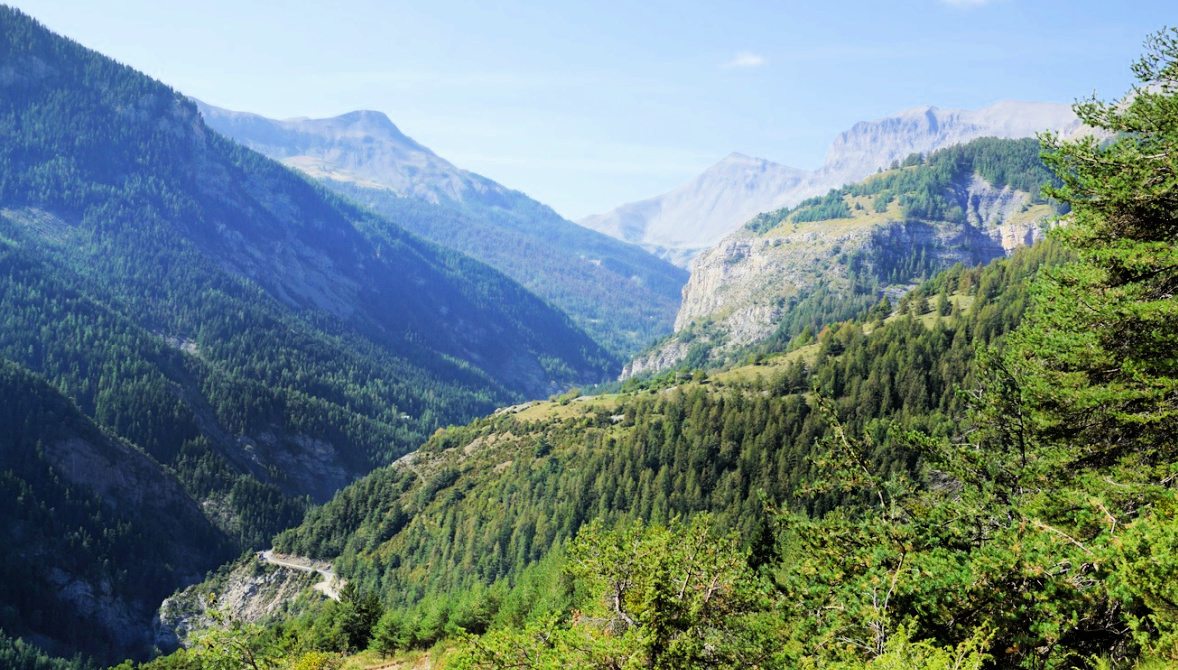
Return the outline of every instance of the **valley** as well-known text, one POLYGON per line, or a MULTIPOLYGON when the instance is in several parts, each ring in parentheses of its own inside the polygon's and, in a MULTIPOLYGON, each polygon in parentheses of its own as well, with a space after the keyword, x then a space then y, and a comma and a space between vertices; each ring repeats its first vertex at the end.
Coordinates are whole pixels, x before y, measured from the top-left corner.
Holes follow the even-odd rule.
MULTIPOLYGON (((19 9, 0 5, 0 540, 0 668, 24 670, 307 670, 589 668, 997 668, 1149 670, 1178 664, 1178 361, 1178 168, 1178 28, 1154 33, 1131 71, 1137 83, 1121 98, 1073 104, 1001 101, 971 111, 924 106, 854 125, 834 138, 820 169, 802 170, 735 152, 680 188, 574 222, 535 198, 441 157, 376 110, 283 119, 213 106, 59 33, 19 9)), ((519 103, 539 79, 488 76, 457 80, 519 103)), ((616 159, 566 162, 639 178, 642 150, 618 141, 616 159)), ((743 51, 708 77, 751 77, 770 60, 743 51)), ((448 82, 386 71, 375 78, 395 89, 409 81, 448 82)), ((439 137, 409 100, 398 111, 439 137)), ((455 160, 497 166, 471 150, 455 160)))
POLYGON ((198 102, 203 119, 215 130, 236 141, 319 180, 324 185, 426 239, 475 257, 510 276, 541 298, 569 314, 576 324, 620 357, 630 356, 652 339, 669 334, 687 272, 640 250, 567 221, 544 205, 477 174, 461 170, 401 133, 389 119, 378 112, 356 112, 331 119, 297 119, 278 121, 246 113, 229 111, 198 102))

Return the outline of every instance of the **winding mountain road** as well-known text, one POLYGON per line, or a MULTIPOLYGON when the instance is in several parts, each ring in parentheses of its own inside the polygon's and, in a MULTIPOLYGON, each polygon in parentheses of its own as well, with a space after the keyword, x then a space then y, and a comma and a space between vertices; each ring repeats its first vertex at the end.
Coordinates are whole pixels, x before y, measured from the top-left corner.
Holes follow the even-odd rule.
POLYGON ((332 599, 338 601, 340 597, 340 590, 347 581, 336 577, 330 564, 324 561, 318 561, 296 556, 276 555, 272 550, 265 550, 257 554, 260 560, 282 567, 299 571, 311 573, 318 573, 324 578, 312 588, 332 599))

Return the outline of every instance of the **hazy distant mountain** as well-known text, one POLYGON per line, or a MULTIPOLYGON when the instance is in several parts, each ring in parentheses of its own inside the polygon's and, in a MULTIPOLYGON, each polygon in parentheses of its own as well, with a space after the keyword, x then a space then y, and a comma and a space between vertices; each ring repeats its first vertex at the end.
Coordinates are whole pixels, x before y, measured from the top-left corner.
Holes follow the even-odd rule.
POLYGON ((807 171, 785 166, 763 159, 733 153, 688 183, 668 193, 650 199, 623 205, 607 214, 589 217, 580 221, 582 225, 643 247, 683 267, 699 252, 714 245, 732 229, 760 212, 785 206, 790 194, 811 174, 807 171))
POLYGON ((248 147, 318 178, 393 190, 399 195, 414 197, 437 203, 443 198, 454 200, 502 198, 510 191, 485 177, 458 168, 402 133, 385 114, 373 111, 356 111, 326 119, 299 118, 276 120, 250 113, 227 110, 195 100, 207 125, 248 147))
POLYGON ((943 110, 928 106, 907 110, 883 119, 857 124, 834 139, 822 168, 811 172, 733 153, 684 186, 654 198, 621 206, 605 214, 580 219, 580 224, 641 246, 682 266, 759 213, 796 205, 804 199, 861 179, 913 153, 926 153, 982 137, 1013 139, 1029 137, 1040 131, 1053 130, 1070 137, 1083 128, 1067 104, 1003 101, 979 110, 943 110))
POLYGON ((1084 128, 1068 104, 1013 101, 1002 101, 976 111, 951 109, 943 110, 929 106, 914 108, 880 120, 856 123, 851 129, 840 134, 832 143, 822 167, 808 184, 811 188, 810 193, 799 193, 804 198, 861 179, 896 160, 902 160, 912 153, 927 154, 938 149, 968 142, 979 137, 995 137, 1005 139, 1032 137, 1039 132, 1050 130, 1072 137, 1084 128))
POLYGON ((476 257, 508 275, 567 314, 599 342, 620 356, 627 357, 654 339, 670 333, 687 272, 639 248, 567 221, 546 205, 484 177, 456 167, 402 133, 383 113, 362 110, 327 119, 274 120, 252 114, 226 110, 197 102, 207 124, 236 141, 302 171, 423 237, 476 257))

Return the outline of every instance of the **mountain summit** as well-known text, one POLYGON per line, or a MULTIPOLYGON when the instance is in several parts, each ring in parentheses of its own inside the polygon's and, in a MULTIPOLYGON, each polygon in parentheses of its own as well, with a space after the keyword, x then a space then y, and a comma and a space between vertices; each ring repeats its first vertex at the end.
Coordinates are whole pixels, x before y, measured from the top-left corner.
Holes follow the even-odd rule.
POLYGON ((1011 101, 1001 101, 978 110, 942 109, 931 106, 912 108, 880 120, 858 123, 835 139, 828 151, 824 164, 817 172, 812 195, 856 181, 913 153, 927 154, 938 149, 965 143, 981 137, 1012 139, 1031 137, 1040 132, 1053 131, 1066 136, 1074 136, 1084 129, 1069 105, 1054 103, 1011 101))
POLYGON ((786 206, 790 193, 811 174, 809 172, 734 152, 688 183, 662 196, 623 205, 609 213, 580 220, 581 225, 641 246, 683 267, 700 251, 712 246, 733 229, 732 222, 743 223, 759 212, 786 206))
POLYGON ((721 238, 739 228, 756 214, 796 205, 803 200, 861 179, 913 153, 923 154, 983 137, 1006 139, 1028 138, 1041 131, 1054 131, 1070 138, 1084 129, 1067 104, 1003 101, 978 110, 942 109, 929 106, 910 109, 882 119, 858 123, 835 138, 820 169, 811 172, 733 153, 696 178, 673 191, 646 200, 625 204, 604 214, 579 219, 579 224, 639 245, 685 268, 696 255, 718 243, 721 238))
POLYGON ((206 123, 214 129, 248 147, 318 178, 393 190, 400 196, 420 198, 436 204, 443 199, 462 201, 472 194, 483 196, 492 193, 503 195, 509 190, 488 179, 458 168, 406 135, 382 112, 364 110, 355 111, 331 118, 313 119, 303 117, 281 120, 274 120, 255 114, 224 109, 199 101, 195 101, 206 123))

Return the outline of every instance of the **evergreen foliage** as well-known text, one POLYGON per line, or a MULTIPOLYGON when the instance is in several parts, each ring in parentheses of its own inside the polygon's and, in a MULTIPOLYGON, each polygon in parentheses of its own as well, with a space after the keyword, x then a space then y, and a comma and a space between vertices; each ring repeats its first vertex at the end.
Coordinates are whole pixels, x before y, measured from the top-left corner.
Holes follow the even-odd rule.
MULTIPOLYGON (((1134 71, 1141 83, 1124 102, 1078 104, 1082 121, 1113 133, 1111 141, 1042 139, 1056 177, 1048 192, 1072 211, 1049 241, 987 266, 943 271, 893 305, 870 294, 853 318, 817 329, 802 318, 775 343, 789 354, 761 351, 744 370, 634 381, 610 398, 572 395, 538 408, 516 408, 436 433, 416 452, 342 490, 274 540, 278 549, 332 559, 349 584, 341 600, 269 629, 233 624, 211 632, 193 649, 147 663, 151 669, 329 667, 329 654, 371 646, 384 654, 448 641, 459 647, 445 662, 459 668, 544 667, 1127 668, 1178 663, 1178 496, 1174 485, 1178 372, 1174 297, 1178 276, 1178 29, 1154 35, 1134 71)), ((183 391, 219 383, 247 388, 217 421, 247 428, 255 417, 309 420, 273 409, 283 399, 327 398, 305 390, 323 382, 313 374, 284 385, 239 372, 267 355, 215 353, 234 331, 199 342, 209 359, 187 360, 121 307, 166 312, 121 284, 87 284, 80 264, 55 274, 39 258, 69 258, 41 234, 34 245, 10 214, 2 238, 12 312, 44 332, 62 324, 129 357, 91 360, 66 348, 6 335, 4 354, 22 362, 0 364, 0 390, 17 401, 0 408, 0 422, 15 436, 0 454, 0 484, 15 501, 4 539, 16 547, 42 529, 90 568, 123 587, 119 563, 169 549, 96 493, 72 487, 45 455, 65 438, 81 437, 143 462, 148 457, 108 433, 125 430, 154 454, 171 457, 191 491, 218 479, 211 436, 199 424, 177 452, 131 400, 126 408, 85 385, 87 366, 128 383, 174 423, 196 410, 166 393, 168 379, 183 391)), ((952 220, 963 210, 939 187, 963 174, 979 174, 996 186, 1041 178, 1034 146, 981 141, 924 158, 916 155, 846 194, 872 196, 874 209, 897 198, 909 218, 952 220)), ((109 184, 72 177, 87 165, 35 156, 36 142, 16 143, 36 164, 0 185, 80 209, 90 240, 106 240, 94 200, 109 184)), ((34 595, 10 575, 34 569, 30 554, 4 554, 3 615, 32 628, 34 595)), ((298 330, 317 322, 264 303, 290 331, 375 347, 360 326, 298 330)), ((0 635, 0 659, 36 669, 68 668, 0 635)), ((252 480, 238 494, 265 507, 279 504, 252 480)), ((371 235, 395 248, 397 237, 382 223, 369 221, 371 235)), ((223 318, 245 320, 243 302, 229 302, 223 318)), ((225 280, 226 292, 262 289, 225 280)), ((829 195, 804 207, 836 206, 829 195)))
POLYGON ((467 196, 475 202, 444 201, 432 203, 350 183, 327 180, 324 184, 415 234, 478 259, 507 274, 540 297, 571 316, 577 324, 618 357, 628 358, 652 340, 670 333, 688 273, 640 249, 566 221, 550 209, 517 192, 509 192, 505 202, 485 203, 473 194, 467 196))
POLYGON ((95 666, 79 657, 68 659, 50 656, 37 646, 27 643, 23 639, 10 637, 0 630, 0 666, 8 670, 94 670, 95 666))
MULTIPOLYGON (((91 644, 105 632, 88 609, 76 625, 49 632, 49 611, 74 621, 46 591, 45 573, 56 568, 98 594, 104 587, 140 606, 193 579, 242 548, 263 546, 273 534, 300 521, 309 496, 322 501, 347 482, 417 446, 441 425, 465 422, 503 404, 604 378, 616 362, 563 315, 496 271, 455 252, 440 249, 206 129, 192 103, 166 86, 49 31, 14 8, 0 7, 0 328, 0 362, 6 382, 11 369, 61 393, 29 396, 46 408, 7 398, 0 447, 20 466, 5 474, 5 490, 23 503, 7 505, 26 551, 5 557, 9 575, 34 567, 3 584, 5 618, 50 636, 80 631, 68 644, 91 644), (171 471, 209 517, 192 521, 191 561, 163 555, 151 517, 132 505, 113 515, 105 507, 116 493, 62 485, 38 454, 38 439, 9 438, 40 412, 59 412, 59 401, 75 405, 95 433, 150 455, 157 476, 171 471), (63 542, 89 546, 75 555, 96 560, 88 569, 75 563, 63 542)), ((105 652, 137 653, 142 629, 105 644, 105 652)))
MULTIPOLYGON (((1168 29, 1152 38, 1135 70, 1141 83, 1123 104, 1083 103, 1076 110, 1087 124, 1120 133, 1111 143, 1045 141, 1062 184, 1050 192, 1073 208, 1069 225, 1054 233, 1074 255, 1069 262, 1040 274, 1029 311, 1002 347, 982 347, 974 379, 957 398, 968 404, 969 418, 938 437, 936 428, 907 432, 904 442, 924 461, 921 469, 879 468, 878 451, 889 434, 849 426, 847 409, 863 407, 861 398, 845 407, 819 365, 815 387, 829 426, 812 455, 817 472, 804 491, 811 497, 839 496, 844 503, 821 514, 782 511, 775 560, 760 563, 761 585, 772 590, 773 605, 746 605, 743 616, 772 612, 778 642, 766 667, 912 667, 926 665, 1011 668, 1168 667, 1178 660, 1174 585, 1177 577, 1174 475, 1174 346, 1172 304, 1175 178, 1170 159, 1178 149, 1178 31, 1168 29)), ((536 640, 563 640, 583 628, 575 616, 556 623, 550 633, 498 631, 481 639, 520 651, 536 640)), ((948 287, 931 286, 905 302, 916 305, 948 287)), ((979 299, 1002 289, 999 283, 975 287, 979 299)), ((839 357, 845 364, 855 359, 848 348, 839 357)), ((516 667, 542 667, 525 657, 516 667)), ((474 640, 469 653, 478 654, 482 640, 474 640)), ((635 641, 625 651, 642 650, 635 641)))
MULTIPOLYGON (((950 437, 964 408, 954 389, 971 381, 974 346, 994 341, 1016 325, 1027 301, 1025 283, 1043 263, 1058 263, 1062 255, 1052 245, 1040 245, 983 269, 958 267, 920 289, 929 296, 943 290, 974 298, 968 309, 956 317, 940 318, 930 326, 908 316, 866 332, 868 323, 849 323, 825 330, 813 345, 815 361, 765 367, 759 380, 722 385, 705 379, 675 385, 674 373, 663 381, 633 382, 611 404, 569 403, 572 412, 523 420, 508 412, 436 434, 407 464, 376 471, 310 512, 303 525, 275 539, 280 551, 336 559, 337 569, 365 590, 379 593, 390 611, 398 611, 401 645, 432 645, 458 617, 475 629, 528 619, 502 613, 521 583, 555 554, 589 522, 613 523, 630 518, 664 525, 677 516, 711 511, 717 529, 751 539, 766 521, 765 502, 821 514, 857 497, 831 493, 798 497, 821 472, 807 462, 828 425, 807 397, 812 386, 837 401, 838 415, 857 431, 871 431, 878 439, 870 459, 878 472, 911 473, 919 462, 892 424, 950 437)), ((569 595, 559 589, 533 599, 569 607, 569 595)))
POLYGON ((0 543, 7 548, 0 557, 0 627, 15 633, 44 636, 70 649, 115 660, 120 652, 146 652, 147 641, 133 631, 121 630, 121 624, 147 629, 155 606, 179 584, 236 555, 231 543, 217 531, 175 481, 136 449, 107 435, 79 413, 75 405, 30 372, 0 360, 0 460, 0 543), (100 625, 83 609, 100 594, 70 595, 62 590, 62 580, 108 590, 107 603, 122 608, 113 625, 100 625))

